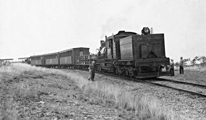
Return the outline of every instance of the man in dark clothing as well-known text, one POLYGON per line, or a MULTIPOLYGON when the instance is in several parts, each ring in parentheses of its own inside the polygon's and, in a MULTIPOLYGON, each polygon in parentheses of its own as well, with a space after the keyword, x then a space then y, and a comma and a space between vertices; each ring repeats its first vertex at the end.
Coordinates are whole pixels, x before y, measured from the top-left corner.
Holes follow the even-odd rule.
POLYGON ((96 64, 95 66, 95 61, 93 59, 92 64, 90 64, 89 68, 90 78, 89 76, 88 80, 94 81, 95 74, 95 70, 96 64))
POLYGON ((170 63, 171 67, 170 73, 171 71, 171 76, 174 76, 174 63, 173 59, 171 59, 171 65, 170 63))
POLYGON ((183 57, 181 57, 180 60, 180 65, 179 63, 180 69, 179 67, 180 74, 184 74, 184 64, 183 57))

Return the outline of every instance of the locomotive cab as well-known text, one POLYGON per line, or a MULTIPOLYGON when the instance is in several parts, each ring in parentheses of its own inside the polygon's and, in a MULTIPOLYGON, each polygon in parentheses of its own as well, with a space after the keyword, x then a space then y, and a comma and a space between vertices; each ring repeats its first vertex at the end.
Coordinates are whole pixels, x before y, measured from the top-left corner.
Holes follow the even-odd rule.
POLYGON ((100 47, 98 53, 98 59, 96 63, 98 67, 97 68, 101 70, 113 72, 114 64, 116 62, 120 59, 120 47, 119 43, 120 39, 131 35, 136 35, 137 33, 132 32, 120 31, 116 34, 108 37, 106 35, 105 37, 105 41, 101 40, 100 43, 100 47))

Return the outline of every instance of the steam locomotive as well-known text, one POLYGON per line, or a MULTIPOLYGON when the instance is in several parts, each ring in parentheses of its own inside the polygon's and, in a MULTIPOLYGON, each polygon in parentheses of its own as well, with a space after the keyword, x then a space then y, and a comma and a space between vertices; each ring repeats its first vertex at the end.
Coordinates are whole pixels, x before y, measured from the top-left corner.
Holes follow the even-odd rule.
POLYGON ((150 31, 151 31, 148 27, 144 27, 141 32, 141 35, 134 32, 119 31, 117 34, 110 36, 105 36, 105 40, 100 40, 100 45, 99 52, 95 55, 90 55, 89 48, 82 47, 70 49, 58 52, 48 54, 33 56, 30 57, 32 66, 33 65, 47 67, 56 67, 63 68, 68 67, 72 68, 87 69, 92 60, 96 60, 96 70, 100 72, 111 72, 115 74, 121 75, 138 78, 143 78, 165 76, 171 76, 174 69, 170 65, 170 59, 165 55, 164 34, 151 34, 150 31))

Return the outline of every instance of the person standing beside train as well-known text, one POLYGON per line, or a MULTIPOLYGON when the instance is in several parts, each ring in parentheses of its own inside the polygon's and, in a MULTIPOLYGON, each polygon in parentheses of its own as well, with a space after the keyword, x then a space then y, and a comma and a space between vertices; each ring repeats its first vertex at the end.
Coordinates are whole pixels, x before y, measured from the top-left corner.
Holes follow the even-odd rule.
POLYGON ((180 73, 180 74, 184 74, 184 64, 183 57, 180 57, 179 69, 180 73))
POLYGON ((90 65, 89 64, 89 68, 90 78, 89 76, 88 80, 94 81, 95 74, 96 64, 95 65, 95 61, 94 59, 90 65))
POLYGON ((170 72, 171 70, 171 76, 174 76, 174 63, 173 59, 171 59, 171 63, 170 64, 171 68, 170 72))

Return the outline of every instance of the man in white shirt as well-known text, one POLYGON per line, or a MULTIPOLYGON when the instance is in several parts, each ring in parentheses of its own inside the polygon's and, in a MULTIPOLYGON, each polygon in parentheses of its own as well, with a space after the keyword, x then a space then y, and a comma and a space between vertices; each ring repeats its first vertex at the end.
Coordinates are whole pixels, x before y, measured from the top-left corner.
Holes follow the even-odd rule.
POLYGON ((180 73, 180 74, 184 74, 184 64, 183 57, 180 57, 179 69, 180 73))

